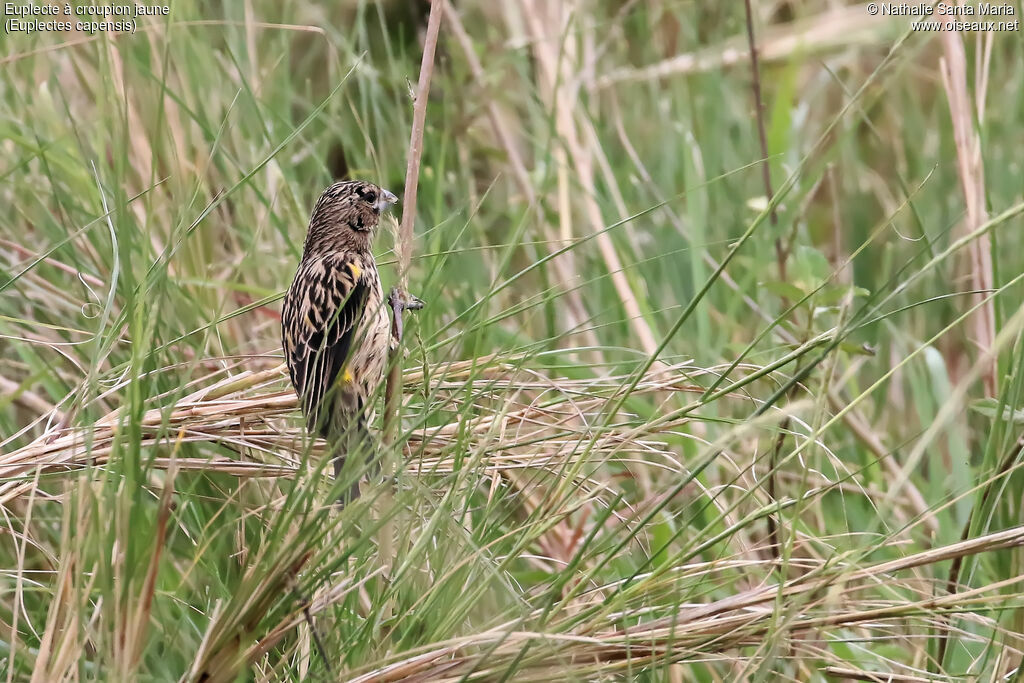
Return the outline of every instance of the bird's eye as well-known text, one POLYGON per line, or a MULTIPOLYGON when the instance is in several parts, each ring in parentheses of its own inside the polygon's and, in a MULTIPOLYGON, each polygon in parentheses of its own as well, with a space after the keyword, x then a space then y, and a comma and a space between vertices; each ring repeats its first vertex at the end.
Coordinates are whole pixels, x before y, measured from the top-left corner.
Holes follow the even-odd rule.
POLYGON ((377 194, 373 191, 368 191, 365 195, 366 201, 370 203, 375 203, 377 199, 377 194))

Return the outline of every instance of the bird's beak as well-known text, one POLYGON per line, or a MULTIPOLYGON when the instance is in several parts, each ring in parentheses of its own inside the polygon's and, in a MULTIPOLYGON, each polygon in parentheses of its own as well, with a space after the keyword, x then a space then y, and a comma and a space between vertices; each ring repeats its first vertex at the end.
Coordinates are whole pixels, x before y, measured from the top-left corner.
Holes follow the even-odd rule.
POLYGON ((381 213, 386 210, 392 205, 398 202, 398 197, 389 191, 382 188, 381 190, 381 194, 378 200, 374 205, 375 210, 379 213, 381 213))

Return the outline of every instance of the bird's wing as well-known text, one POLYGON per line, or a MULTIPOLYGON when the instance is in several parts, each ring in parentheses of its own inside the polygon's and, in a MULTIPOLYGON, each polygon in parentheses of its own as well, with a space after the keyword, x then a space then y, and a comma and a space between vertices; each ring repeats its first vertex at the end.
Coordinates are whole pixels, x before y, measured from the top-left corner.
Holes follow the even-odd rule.
POLYGON ((330 255, 302 264, 288 293, 283 310, 283 346, 293 385, 301 398, 303 410, 311 427, 318 426, 323 430, 325 425, 318 425, 318 417, 325 398, 343 371, 365 310, 369 290, 359 265, 350 255, 330 255))

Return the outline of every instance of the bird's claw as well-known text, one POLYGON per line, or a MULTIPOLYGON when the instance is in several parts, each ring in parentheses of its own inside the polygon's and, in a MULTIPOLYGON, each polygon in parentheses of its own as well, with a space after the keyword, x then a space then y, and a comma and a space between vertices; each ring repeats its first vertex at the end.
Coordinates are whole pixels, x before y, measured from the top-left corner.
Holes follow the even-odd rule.
POLYGON ((390 289, 389 298, 389 304, 393 310, 419 310, 425 307, 425 302, 416 296, 409 294, 405 294, 397 287, 390 289))
POLYGON ((393 322, 392 333, 395 340, 401 340, 403 333, 403 312, 409 310, 419 310, 424 308, 425 302, 417 297, 403 292, 397 287, 393 287, 390 292, 388 299, 393 312, 393 322))

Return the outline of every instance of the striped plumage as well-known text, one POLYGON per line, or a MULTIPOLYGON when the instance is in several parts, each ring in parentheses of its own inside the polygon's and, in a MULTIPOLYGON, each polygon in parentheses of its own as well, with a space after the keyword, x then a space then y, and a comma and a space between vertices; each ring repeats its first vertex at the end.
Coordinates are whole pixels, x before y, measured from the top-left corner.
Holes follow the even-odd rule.
MULTIPOLYGON (((291 379, 310 432, 324 436, 334 456, 335 474, 339 475, 346 455, 358 449, 364 453, 371 451, 367 422, 371 408, 369 403, 382 379, 389 347, 389 322, 378 272, 371 248, 380 213, 397 200, 393 194, 370 183, 349 180, 332 185, 321 196, 312 213, 301 260, 284 302, 282 314, 282 343, 291 379)), ((357 483, 349 495, 358 496, 357 483)))

